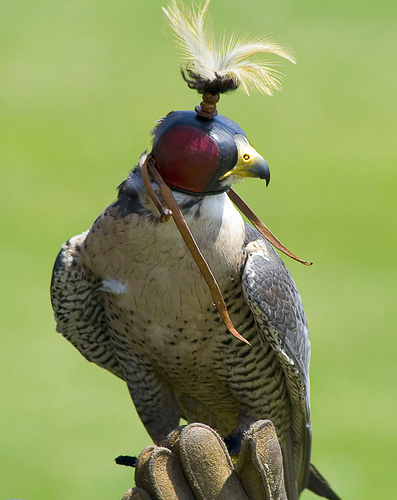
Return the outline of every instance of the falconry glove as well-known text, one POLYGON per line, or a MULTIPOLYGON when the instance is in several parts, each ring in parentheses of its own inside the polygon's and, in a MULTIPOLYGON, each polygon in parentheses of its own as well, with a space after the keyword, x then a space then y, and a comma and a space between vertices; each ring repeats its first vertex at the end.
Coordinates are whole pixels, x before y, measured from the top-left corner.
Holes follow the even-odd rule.
POLYGON ((273 500, 287 500, 285 489, 281 451, 274 426, 269 420, 260 420, 251 425, 243 439, 240 454, 234 466, 224 442, 216 432, 205 424, 195 423, 177 429, 169 434, 164 447, 150 446, 144 449, 139 456, 136 466, 135 476, 136 488, 131 489, 124 495, 123 500, 273 500))

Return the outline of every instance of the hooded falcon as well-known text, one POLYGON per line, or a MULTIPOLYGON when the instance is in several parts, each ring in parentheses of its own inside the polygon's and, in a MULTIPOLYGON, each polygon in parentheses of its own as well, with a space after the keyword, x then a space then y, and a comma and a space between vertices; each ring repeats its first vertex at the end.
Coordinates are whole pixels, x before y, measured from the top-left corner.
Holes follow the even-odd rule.
POLYGON ((220 95, 240 87, 247 93, 255 89, 268 95, 280 87, 280 74, 257 58, 269 52, 294 62, 290 53, 264 38, 235 40, 216 46, 211 31, 205 24, 208 0, 202 9, 190 12, 175 2, 164 12, 184 52, 185 64, 182 74, 189 87, 202 94, 202 102, 195 110, 171 112, 157 123, 153 131, 153 146, 150 154, 142 154, 138 164, 119 187, 117 200, 103 211, 88 230, 64 243, 55 263, 51 287, 51 297, 58 331, 72 343, 86 359, 106 369, 125 381, 141 420, 155 443, 160 444, 183 417, 189 422, 202 422, 216 429, 234 452, 238 452, 240 439, 253 421, 270 418, 276 428, 283 454, 286 489, 289 500, 295 500, 306 487, 332 500, 339 499, 310 462, 311 440, 309 389, 310 341, 302 302, 292 277, 268 240, 257 230, 245 223, 232 201, 239 199, 230 186, 248 177, 270 180, 269 166, 250 144, 242 128, 231 120, 218 114, 216 107, 220 95))

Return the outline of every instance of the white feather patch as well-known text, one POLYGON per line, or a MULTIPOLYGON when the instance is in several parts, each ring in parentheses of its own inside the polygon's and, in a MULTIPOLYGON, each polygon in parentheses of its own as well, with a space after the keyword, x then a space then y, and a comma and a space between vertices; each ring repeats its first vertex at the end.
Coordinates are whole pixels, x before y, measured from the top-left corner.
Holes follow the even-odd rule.
POLYGON ((113 279, 108 279, 102 280, 102 284, 101 291, 108 292, 121 295, 127 293, 128 289, 128 286, 120 281, 113 279))

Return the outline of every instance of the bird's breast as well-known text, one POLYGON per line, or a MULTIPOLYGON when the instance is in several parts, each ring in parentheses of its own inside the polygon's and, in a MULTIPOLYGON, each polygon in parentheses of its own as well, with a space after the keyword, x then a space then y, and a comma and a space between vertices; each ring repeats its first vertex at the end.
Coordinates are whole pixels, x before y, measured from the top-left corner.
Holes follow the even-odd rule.
POLYGON ((203 407, 218 419, 216 425, 225 436, 237 426, 237 414, 243 423, 266 417, 274 420, 283 437, 288 427, 288 411, 285 418, 279 415, 288 398, 281 367, 275 354, 262 337, 257 334, 254 317, 243 297, 241 275, 245 260, 245 226, 240 216, 224 195, 204 198, 205 202, 185 214, 186 220, 223 293, 234 326, 252 345, 247 345, 238 340, 227 331, 215 307, 209 290, 173 221, 162 225, 151 217, 134 214, 121 216, 110 208, 102 214, 87 235, 84 253, 84 265, 93 273, 101 278, 104 304, 108 323, 119 361, 126 373, 134 368, 133 360, 137 358, 173 386, 175 391, 186 402, 180 402, 184 415, 192 421, 203 419, 203 407))
MULTIPOLYGON (((131 349, 142 355, 167 366, 177 358, 184 358, 187 364, 197 365, 199 360, 211 357, 211 339, 225 331, 209 290, 204 280, 175 225, 172 221, 165 224, 134 214, 121 217, 106 211, 92 228, 87 237, 85 266, 102 278, 104 297, 109 322, 113 330, 127 339, 131 349)), ((245 258, 243 249, 245 234, 244 222, 224 194, 204 199, 204 203, 185 214, 187 222, 221 289, 226 295, 241 287, 241 273, 245 258)), ((241 292, 238 299, 243 302, 241 292)))

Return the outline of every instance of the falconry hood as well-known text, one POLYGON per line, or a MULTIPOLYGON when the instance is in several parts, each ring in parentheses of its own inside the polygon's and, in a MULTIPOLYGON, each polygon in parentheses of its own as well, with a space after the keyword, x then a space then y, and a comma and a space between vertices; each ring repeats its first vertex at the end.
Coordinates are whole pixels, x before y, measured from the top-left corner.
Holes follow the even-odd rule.
POLYGON ((250 145, 242 129, 233 121, 219 114, 213 118, 202 117, 194 111, 176 111, 167 115, 159 127, 154 139, 152 154, 156 162, 157 169, 167 184, 175 189, 191 194, 205 195, 218 193, 229 189, 233 179, 248 177, 259 177, 269 182, 270 178, 270 172, 267 163, 250 145))
POLYGON ((216 106, 221 94, 232 91, 240 87, 248 94, 252 89, 271 96, 274 89, 280 90, 281 74, 268 64, 258 61, 258 55, 271 53, 295 62, 290 53, 265 38, 239 40, 235 37, 227 44, 215 45, 213 33, 205 24, 209 0, 199 11, 190 11, 175 1, 164 12, 182 50, 184 57, 183 77, 189 87, 202 95, 202 102, 192 111, 173 111, 160 121, 154 132, 153 148, 150 155, 154 160, 157 170, 167 185, 176 190, 195 195, 210 195, 229 190, 232 184, 240 181, 247 177, 255 177, 264 179, 268 185, 270 178, 269 167, 264 159, 250 144, 242 128, 229 118, 219 115, 216 106))

